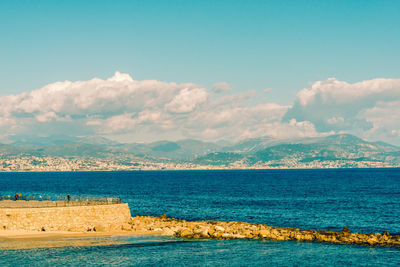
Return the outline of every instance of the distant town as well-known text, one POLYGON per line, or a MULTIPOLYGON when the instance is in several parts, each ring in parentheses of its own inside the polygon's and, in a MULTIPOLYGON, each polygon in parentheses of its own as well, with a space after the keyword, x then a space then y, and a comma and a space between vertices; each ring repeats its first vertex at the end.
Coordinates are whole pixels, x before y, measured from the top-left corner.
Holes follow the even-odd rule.
POLYGON ((156 162, 134 161, 126 164, 110 159, 88 158, 72 158, 50 157, 41 158, 33 157, 23 157, 21 158, 16 158, 0 159, 1 171, 5 172, 32 171, 42 172, 49 171, 122 171, 145 170, 196 170, 229 169, 259 169, 310 168, 381 168, 400 167, 400 165, 394 165, 386 162, 364 161, 347 161, 342 160, 332 161, 316 161, 308 163, 303 163, 292 160, 284 161, 284 163, 279 165, 269 162, 250 165, 239 161, 225 165, 205 165, 190 163, 156 162))
POLYGON ((281 140, 266 138, 249 139, 233 144, 222 146, 195 140, 186 140, 174 142, 163 141, 147 144, 128 144, 108 143, 103 139, 97 143, 90 140, 77 140, 60 142, 60 138, 57 139, 57 144, 51 144, 51 138, 48 139, 49 144, 22 143, 6 145, 1 145, 0 156, 0 171, 7 172, 30 171, 34 172, 49 171, 122 171, 145 170, 199 170, 222 169, 258 169, 309 168, 383 168, 400 167, 400 147, 381 142, 369 142, 354 136, 341 134, 318 138, 311 138, 296 140, 281 140))

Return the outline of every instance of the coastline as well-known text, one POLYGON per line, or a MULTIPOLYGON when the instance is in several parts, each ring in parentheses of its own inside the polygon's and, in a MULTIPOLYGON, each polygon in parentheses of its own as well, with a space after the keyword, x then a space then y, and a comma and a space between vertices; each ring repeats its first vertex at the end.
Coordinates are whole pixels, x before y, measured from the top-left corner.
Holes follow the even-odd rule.
POLYGON ((126 242, 119 240, 112 240, 111 237, 116 236, 160 236, 156 233, 150 233, 142 231, 117 231, 95 232, 79 232, 57 231, 50 231, 46 232, 34 231, 10 230, 0 230, 0 250, 9 250, 30 249, 45 248, 66 247, 71 246, 75 247, 94 246, 101 246, 127 244, 126 242))
POLYGON ((50 238, 54 238, 77 237, 102 237, 118 235, 156 235, 156 233, 150 233, 143 231, 114 231, 92 232, 81 232, 59 231, 48 231, 44 232, 38 231, 11 230, 10 230, 0 230, 0 240, 19 239, 31 239, 50 238))
POLYGON ((400 247, 400 235, 391 235, 386 231, 382 233, 352 233, 346 226, 341 232, 309 230, 304 230, 297 228, 270 226, 263 224, 259 224, 234 221, 189 221, 171 218, 167 218, 165 214, 157 217, 145 216, 140 216, 132 217, 129 222, 119 226, 119 230, 111 230, 91 232, 47 231, 49 232, 14 230, 0 230, 0 249, 20 249, 44 247, 77 246, 94 246, 120 244, 124 242, 107 239, 107 237, 118 236, 165 236, 189 239, 213 239, 222 240, 229 239, 262 240, 312 242, 338 244, 356 245, 376 247, 400 247), (106 238, 101 240, 95 239, 102 237, 106 238))
POLYGON ((390 169, 400 169, 400 166, 388 166, 380 167, 373 166, 369 167, 277 167, 243 168, 228 168, 230 167, 222 168, 169 168, 161 169, 163 168, 145 169, 87 169, 65 170, 59 170, 55 169, 49 170, 4 170, 0 169, 0 173, 75 173, 84 172, 82 173, 91 172, 147 172, 160 171, 164 172, 181 171, 252 171, 289 170, 356 170, 383 169, 381 170, 390 169))

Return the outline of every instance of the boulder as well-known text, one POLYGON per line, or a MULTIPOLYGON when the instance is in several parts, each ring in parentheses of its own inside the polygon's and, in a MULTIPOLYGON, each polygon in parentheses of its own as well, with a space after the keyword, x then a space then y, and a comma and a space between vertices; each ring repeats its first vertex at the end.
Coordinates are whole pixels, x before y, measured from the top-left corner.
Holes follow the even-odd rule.
POLYGON ((270 231, 269 231, 265 229, 258 231, 258 236, 264 238, 270 237, 270 231))
POLYGON ((351 232, 347 226, 344 226, 342 230, 342 233, 348 234, 352 233, 351 232))
POLYGON ((215 228, 216 231, 223 231, 221 232, 225 231, 225 228, 221 226, 216 225, 215 228))
POLYGON ((210 227, 208 230, 208 234, 209 236, 213 236, 213 235, 215 232, 215 228, 214 227, 210 227))
POLYGON ((390 236, 389 232, 385 230, 386 231, 383 231, 382 235, 385 236, 390 236))
POLYGON ((164 228, 162 234, 163 232, 163 235, 171 236, 175 235, 175 231, 174 231, 171 229, 167 227, 168 228, 164 228))
POLYGON ((186 228, 184 229, 181 231, 180 230, 179 236, 182 237, 190 237, 194 234, 193 233, 192 229, 186 228))

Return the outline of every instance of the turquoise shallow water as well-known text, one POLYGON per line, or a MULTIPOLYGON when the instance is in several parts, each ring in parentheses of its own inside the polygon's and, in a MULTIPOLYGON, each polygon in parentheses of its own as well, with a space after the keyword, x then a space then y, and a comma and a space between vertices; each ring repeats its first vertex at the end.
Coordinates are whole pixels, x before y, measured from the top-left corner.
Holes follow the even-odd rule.
MULTIPOLYGON (((133 215, 159 215, 166 212, 168 216, 193 220, 205 219, 236 220, 264 223, 271 225, 318 229, 340 230, 345 225, 354 231, 369 232, 380 232, 387 230, 392 233, 400 233, 400 169, 362 169, 358 170, 279 170, 257 171, 177 171, 143 172, 90 172, 68 173, 0 173, 0 194, 13 194, 17 191, 26 194, 46 194, 55 197, 61 195, 119 196, 130 205, 133 215)), ((357 265, 361 266, 374 265, 400 266, 400 248, 378 248, 310 243, 238 240, 214 241, 190 241, 159 237, 113 237, 124 244, 95 247, 71 247, 0 251, 0 265, 86 265, 90 264, 143 265, 189 265, 202 266, 225 265, 233 266, 292 265, 312 266, 331 265, 340 266, 357 265)))
POLYGON ((282 266, 320 266, 324 265, 335 266, 400 266, 400 250, 393 248, 373 248, 352 246, 297 242, 232 240, 226 240, 220 241, 216 240, 194 241, 163 237, 115 237, 110 239, 127 242, 126 244, 105 246, 48 248, 0 251, 0 260, 3 266, 20 266, 37 265, 58 266, 65 265, 69 266, 84 265, 148 266, 282 266))

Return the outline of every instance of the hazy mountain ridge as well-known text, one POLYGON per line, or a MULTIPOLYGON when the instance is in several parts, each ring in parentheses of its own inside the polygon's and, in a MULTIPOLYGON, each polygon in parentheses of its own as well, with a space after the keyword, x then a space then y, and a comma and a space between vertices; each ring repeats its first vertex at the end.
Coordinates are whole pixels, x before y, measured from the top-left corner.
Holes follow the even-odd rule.
POLYGON ((226 165, 232 163, 232 159, 240 160, 244 163, 250 166, 259 163, 264 163, 269 162, 274 165, 286 166, 289 162, 307 163, 315 161, 323 162, 352 161, 387 162, 393 164, 400 164, 400 148, 392 145, 381 142, 369 142, 352 135, 344 134, 340 135, 335 135, 319 138, 309 138, 301 140, 291 141, 271 142, 271 146, 261 149, 254 153, 235 153, 236 155, 229 153, 215 153, 195 159, 200 163, 219 164, 225 161, 226 165))
POLYGON ((0 144, 0 157, 4 159, 10 157, 32 157, 89 158, 98 158, 104 160, 110 160, 129 165, 136 161, 147 162, 166 162, 180 164, 191 164, 205 166, 266 166, 299 167, 311 165, 328 163, 334 166, 339 163, 346 166, 347 162, 354 164, 361 162, 379 163, 400 166, 400 147, 382 142, 369 142, 349 134, 340 134, 323 137, 307 138, 292 140, 282 140, 266 137, 243 140, 229 145, 219 145, 214 143, 188 139, 177 141, 160 141, 149 143, 120 143, 101 137, 72 137, 64 136, 29 138, 25 137, 20 140, 16 140, 11 144, 0 144))

